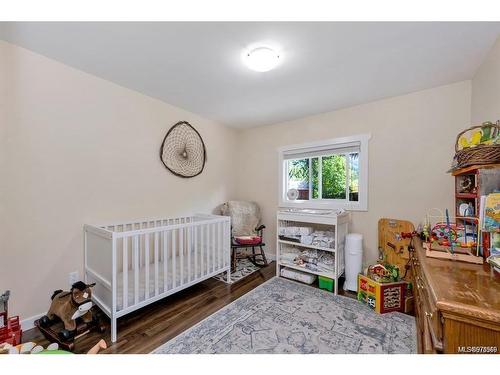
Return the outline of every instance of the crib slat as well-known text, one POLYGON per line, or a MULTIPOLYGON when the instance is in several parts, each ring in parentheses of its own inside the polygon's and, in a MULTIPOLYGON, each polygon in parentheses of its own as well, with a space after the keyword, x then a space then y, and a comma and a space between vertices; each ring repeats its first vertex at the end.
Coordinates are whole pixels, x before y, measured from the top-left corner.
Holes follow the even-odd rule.
POLYGON ((206 246, 205 250, 206 262, 206 267, 205 274, 208 274, 210 270, 209 268, 210 248, 210 225, 205 225, 206 246))
POLYGON ((172 238, 172 284, 172 288, 175 288, 176 284, 176 230, 172 230, 171 234, 172 238))
POLYGON ((150 277, 149 279, 150 274, 149 269, 150 244, 150 234, 148 233, 146 234, 145 235, 145 243, 144 248, 145 252, 144 256, 145 266, 145 299, 149 298, 149 283, 150 277))
POLYGON ((166 292, 168 287, 168 238, 167 231, 164 231, 163 234, 163 275, 164 279, 163 292, 166 292))
POLYGON ((133 248, 134 256, 134 268, 133 266, 134 272, 134 303, 137 304, 139 300, 139 235, 135 235, 134 238, 133 248))
POLYGON ((217 225, 218 231, 218 243, 217 250, 218 254, 217 259, 217 263, 218 269, 221 269, 222 267, 221 263, 222 245, 222 224, 220 221, 217 225))
MULTIPOLYGON (((139 253, 138 251, 139 257, 139 267, 141 267, 143 262, 143 249, 144 243, 143 245, 143 240, 142 236, 139 235, 139 253)), ((140 224, 140 229, 144 229, 147 227, 147 223, 144 223, 144 222, 140 224)))
POLYGON ((122 309, 124 309, 128 307, 128 238, 130 237, 124 237, 123 240, 123 249, 122 272, 122 309))
POLYGON ((206 253, 205 248, 205 225, 201 225, 200 228, 201 233, 200 234, 201 239, 200 246, 200 266, 201 268, 200 273, 200 277, 204 275, 205 274, 204 259, 204 254, 206 253))
POLYGON ((159 274, 158 263, 158 259, 159 253, 158 255, 159 241, 159 232, 155 232, 154 235, 154 277, 155 281, 154 285, 155 289, 155 295, 156 297, 159 293, 159 274))
POLYGON ((212 272, 214 272, 216 268, 215 260, 216 250, 216 226, 214 223, 212 226, 211 224, 212 232, 212 248, 211 250, 212 258, 211 260, 212 272))
MULTIPOLYGON (((229 225, 226 221, 224 224, 224 252, 228 251, 228 248, 231 248, 230 247, 230 243, 228 247, 228 240, 229 241, 231 241, 230 235, 230 231, 228 235, 228 227, 229 225)), ((223 264, 224 268, 228 266, 228 256, 227 253, 224 257, 223 264)), ((229 257, 231 256, 229 253, 229 257)), ((231 250, 229 249, 229 250, 230 252, 231 250)))
POLYGON ((188 274, 187 278, 187 282, 189 282, 192 280, 191 267, 191 257, 192 231, 193 227, 188 227, 187 232, 187 270, 188 274))
POLYGON ((194 276, 196 280, 198 277, 198 254, 197 256, 198 250, 198 234, 197 236, 198 230, 198 226, 194 226, 196 227, 193 227, 194 231, 194 276))
POLYGON ((183 285, 184 283, 184 233, 184 228, 180 228, 178 234, 179 232, 179 246, 180 266, 180 281, 179 285, 183 285))

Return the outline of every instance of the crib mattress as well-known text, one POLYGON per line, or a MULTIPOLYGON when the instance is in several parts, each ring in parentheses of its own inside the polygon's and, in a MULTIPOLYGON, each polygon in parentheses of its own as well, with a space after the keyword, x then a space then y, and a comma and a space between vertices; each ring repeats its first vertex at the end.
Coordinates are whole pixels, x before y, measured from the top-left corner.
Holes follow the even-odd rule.
MULTIPOLYGON (((186 284, 209 274, 223 269, 222 261, 217 263, 218 259, 216 255, 215 260, 215 268, 210 267, 208 270, 206 260, 204 260, 203 271, 200 262, 198 258, 196 266, 193 257, 191 257, 190 267, 188 267, 187 257, 185 255, 181 272, 181 264, 179 256, 175 261, 175 272, 173 272, 173 264, 172 259, 168 259, 167 264, 166 290, 165 288, 164 261, 158 261, 158 295, 184 284, 186 284), (181 274, 182 272, 182 283, 181 282, 181 274), (175 285, 174 282, 174 273, 175 275, 175 285), (188 270, 190 270, 190 276, 188 270)), ((138 273, 139 277, 138 288, 138 303, 146 300, 146 291, 149 287, 149 298, 155 297, 155 263, 149 263, 149 279, 146 283, 146 270, 144 264, 140 269, 138 273)), ((127 276, 128 291, 127 296, 128 299, 127 308, 135 304, 135 271, 129 268, 127 276)), ((117 311, 123 310, 123 272, 117 273, 117 297, 117 311)), ((212 265, 211 260, 208 264, 212 265)))

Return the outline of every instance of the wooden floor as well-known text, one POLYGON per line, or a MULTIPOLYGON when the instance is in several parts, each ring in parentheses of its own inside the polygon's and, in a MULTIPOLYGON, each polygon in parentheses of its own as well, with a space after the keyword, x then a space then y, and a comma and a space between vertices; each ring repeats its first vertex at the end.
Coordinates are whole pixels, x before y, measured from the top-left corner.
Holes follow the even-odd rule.
MULTIPOLYGON (((267 266, 237 282, 231 286, 211 278, 207 280, 118 319, 118 341, 111 346, 109 329, 103 334, 92 332, 77 340, 75 353, 85 353, 103 337, 110 347, 100 353, 148 353, 197 323, 271 278, 275 275, 276 266, 273 261, 267 266)), ((23 333, 23 341, 33 341, 45 347, 50 343, 41 335, 37 329, 32 329, 23 333)))

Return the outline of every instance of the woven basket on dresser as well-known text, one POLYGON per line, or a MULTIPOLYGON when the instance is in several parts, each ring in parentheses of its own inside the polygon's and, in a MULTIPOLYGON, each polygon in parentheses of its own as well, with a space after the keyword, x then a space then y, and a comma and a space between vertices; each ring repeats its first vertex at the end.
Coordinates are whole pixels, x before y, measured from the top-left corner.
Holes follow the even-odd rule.
MULTIPOLYGON (((458 134, 456 139, 455 148, 456 152, 453 161, 451 171, 474 165, 483 165, 496 164, 500 163, 500 144, 495 144, 489 145, 481 144, 474 147, 470 147, 460 150, 458 149, 460 136, 469 130, 480 129, 485 126, 485 124, 477 126, 474 126, 463 131, 458 134)), ((500 131, 500 125, 498 120, 496 124, 487 125, 496 128, 497 135, 500 131)))

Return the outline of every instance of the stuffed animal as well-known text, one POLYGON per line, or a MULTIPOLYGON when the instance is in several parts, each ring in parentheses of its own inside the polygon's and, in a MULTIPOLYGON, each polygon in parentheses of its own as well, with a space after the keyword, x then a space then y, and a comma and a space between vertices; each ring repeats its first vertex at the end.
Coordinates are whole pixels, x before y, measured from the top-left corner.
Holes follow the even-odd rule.
POLYGON ((70 291, 55 290, 51 298, 52 300, 47 316, 49 320, 54 320, 55 316, 61 319, 64 324, 65 329, 69 331, 74 331, 76 328, 76 319, 80 317, 87 323, 92 322, 92 314, 91 310, 92 304, 91 300, 92 292, 91 288, 96 284, 86 284, 79 280, 78 282, 74 283, 70 291))

